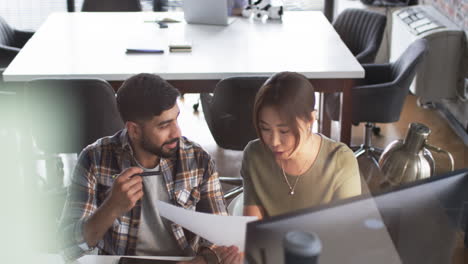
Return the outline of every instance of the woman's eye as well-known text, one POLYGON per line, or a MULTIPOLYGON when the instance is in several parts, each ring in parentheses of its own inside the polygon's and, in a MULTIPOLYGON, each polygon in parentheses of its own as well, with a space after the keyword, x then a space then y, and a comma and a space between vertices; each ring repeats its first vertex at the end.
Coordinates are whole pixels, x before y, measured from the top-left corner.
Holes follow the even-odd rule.
POLYGON ((280 130, 281 135, 282 134, 286 134, 290 132, 290 130, 281 130, 283 131, 280 130))
POLYGON ((269 129, 264 127, 260 127, 260 130, 265 131, 269 131, 269 129))

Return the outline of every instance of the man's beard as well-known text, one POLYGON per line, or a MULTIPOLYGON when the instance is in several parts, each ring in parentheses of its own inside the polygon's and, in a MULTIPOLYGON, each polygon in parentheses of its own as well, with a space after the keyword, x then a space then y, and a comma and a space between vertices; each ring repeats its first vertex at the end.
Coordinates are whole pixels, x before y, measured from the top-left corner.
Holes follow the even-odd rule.
POLYGON ((166 158, 170 158, 175 156, 179 147, 179 138, 175 138, 165 142, 160 146, 156 146, 150 142, 146 136, 147 135, 143 135, 143 137, 140 143, 141 148, 146 151, 160 157, 166 158), (167 145, 174 143, 174 142, 178 142, 175 148, 168 150, 164 151, 164 146, 167 145))

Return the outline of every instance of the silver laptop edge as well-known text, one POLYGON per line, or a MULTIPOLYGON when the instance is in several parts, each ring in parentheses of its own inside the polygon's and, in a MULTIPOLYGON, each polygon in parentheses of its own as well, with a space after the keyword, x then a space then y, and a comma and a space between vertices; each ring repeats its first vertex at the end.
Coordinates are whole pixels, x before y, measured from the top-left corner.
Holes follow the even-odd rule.
POLYGON ((187 23, 192 24, 220 25, 226 26, 233 22, 235 18, 228 17, 228 11, 227 0, 184 0, 183 3, 184 17, 187 23))

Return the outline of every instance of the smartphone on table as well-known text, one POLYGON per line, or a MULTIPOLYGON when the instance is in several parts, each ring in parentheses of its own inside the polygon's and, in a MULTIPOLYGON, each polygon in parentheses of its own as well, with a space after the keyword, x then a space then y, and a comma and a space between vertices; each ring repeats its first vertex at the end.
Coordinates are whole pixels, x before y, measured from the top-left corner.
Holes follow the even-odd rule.
POLYGON ((121 257, 118 263, 119 264, 175 264, 179 261, 165 260, 151 259, 139 258, 125 257, 121 257))

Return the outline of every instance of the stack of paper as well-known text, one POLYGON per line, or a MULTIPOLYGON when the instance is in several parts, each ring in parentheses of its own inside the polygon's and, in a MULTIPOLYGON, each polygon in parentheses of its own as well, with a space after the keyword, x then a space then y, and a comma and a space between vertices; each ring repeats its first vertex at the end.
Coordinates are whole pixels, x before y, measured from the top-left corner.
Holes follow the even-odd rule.
POLYGON ((247 223, 257 220, 257 217, 234 216, 223 216, 198 212, 189 210, 160 201, 158 201, 158 207, 160 215, 200 236, 213 243, 220 246, 229 246, 234 245, 238 247, 240 251, 244 251, 247 223))

